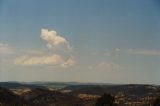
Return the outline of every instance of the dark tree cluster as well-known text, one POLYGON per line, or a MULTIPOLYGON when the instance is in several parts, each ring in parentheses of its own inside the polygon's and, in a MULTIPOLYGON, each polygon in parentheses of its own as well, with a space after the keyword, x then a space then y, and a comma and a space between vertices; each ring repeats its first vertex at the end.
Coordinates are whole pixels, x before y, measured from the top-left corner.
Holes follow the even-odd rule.
POLYGON ((116 106, 115 102, 115 98, 109 94, 105 94, 107 93, 103 94, 98 100, 97 98, 96 106, 116 106))
POLYGON ((160 106, 160 96, 158 97, 157 97, 153 104, 153 106, 160 106))

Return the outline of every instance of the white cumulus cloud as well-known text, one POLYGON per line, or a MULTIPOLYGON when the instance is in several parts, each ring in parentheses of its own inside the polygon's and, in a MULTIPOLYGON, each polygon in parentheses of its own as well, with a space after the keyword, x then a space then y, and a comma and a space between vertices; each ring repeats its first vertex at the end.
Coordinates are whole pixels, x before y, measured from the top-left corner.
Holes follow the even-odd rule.
POLYGON ((50 48, 55 48, 61 46, 63 46, 67 48, 67 49, 71 49, 69 42, 63 37, 57 34, 57 32, 53 30, 49 31, 48 29, 41 29, 41 38, 47 42, 47 47, 50 48))
MULTIPOLYGON (((38 51, 39 52, 30 50, 28 51, 21 56, 17 57, 14 62, 15 64, 25 66, 30 66, 45 65, 49 65, 66 68, 73 66, 75 64, 75 60, 73 56, 72 57, 70 53, 70 58, 66 60, 65 57, 65 56, 58 54, 60 53, 54 54, 56 53, 49 54, 38 51), (28 55, 23 55, 26 54, 28 55)), ((64 46, 68 49, 70 49, 71 48, 68 41, 63 37, 59 36, 56 31, 48 31, 48 29, 42 29, 41 32, 41 38, 47 42, 47 47, 51 49, 54 48, 59 48, 59 46, 64 46)), ((64 52, 63 54, 65 54, 64 49, 63 53, 64 52)), ((53 52, 52 50, 51 52, 53 52)))

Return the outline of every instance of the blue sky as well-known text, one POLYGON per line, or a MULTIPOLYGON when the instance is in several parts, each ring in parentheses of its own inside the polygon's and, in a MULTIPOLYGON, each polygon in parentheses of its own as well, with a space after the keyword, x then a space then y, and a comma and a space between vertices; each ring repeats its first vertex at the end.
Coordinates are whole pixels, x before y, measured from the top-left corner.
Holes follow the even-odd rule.
POLYGON ((157 0, 134 0, 130 1, 126 0, 62 0, 40 0, 36 1, 30 0, 16 0, 12 1, 6 0, 0 0, 0 67, 0 80, 3 81, 66 81, 89 82, 123 83, 147 83, 160 84, 160 79, 158 75, 160 74, 160 42, 159 44, 160 36, 160 2, 157 0))

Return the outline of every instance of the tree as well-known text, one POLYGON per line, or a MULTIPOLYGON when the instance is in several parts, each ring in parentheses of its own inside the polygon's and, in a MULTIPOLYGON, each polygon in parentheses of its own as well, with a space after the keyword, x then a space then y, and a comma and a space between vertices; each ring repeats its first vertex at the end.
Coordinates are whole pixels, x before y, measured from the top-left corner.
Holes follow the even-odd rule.
POLYGON ((98 100, 97 98, 96 106, 115 106, 115 102, 114 104, 115 98, 109 94, 105 94, 107 93, 103 94, 98 100))
POLYGON ((160 106, 160 96, 158 97, 157 97, 153 104, 153 106, 160 106))

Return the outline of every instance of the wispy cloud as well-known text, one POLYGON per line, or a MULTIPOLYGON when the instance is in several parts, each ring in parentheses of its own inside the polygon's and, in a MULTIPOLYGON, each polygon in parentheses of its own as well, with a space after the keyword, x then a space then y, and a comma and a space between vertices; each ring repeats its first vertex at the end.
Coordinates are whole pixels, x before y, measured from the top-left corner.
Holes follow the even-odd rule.
POLYGON ((89 69, 91 70, 95 70, 100 71, 98 70, 103 71, 115 71, 123 69, 122 68, 122 66, 116 63, 112 62, 101 62, 93 66, 90 66, 89 69))
POLYGON ((106 51, 102 53, 104 56, 120 56, 118 55, 123 54, 138 55, 153 56, 160 56, 160 51, 156 50, 151 50, 137 49, 121 49, 117 48, 115 49, 106 51))
POLYGON ((0 54, 9 54, 13 53, 13 49, 7 44, 4 43, 0 43, 0 54))
POLYGON ((47 42, 47 47, 51 49, 53 48, 57 48, 58 47, 63 46, 68 49, 71 49, 69 42, 63 37, 57 34, 57 32, 53 30, 49 31, 48 29, 41 29, 41 38, 47 42))
POLYGON ((153 56, 160 56, 160 51, 152 50, 137 50, 129 49, 125 52, 136 55, 140 55, 153 56))
POLYGON ((15 63, 16 64, 28 66, 31 65, 57 65, 62 64, 64 60, 63 60, 61 56, 57 55, 45 56, 29 56, 26 55, 16 58, 15 63))

